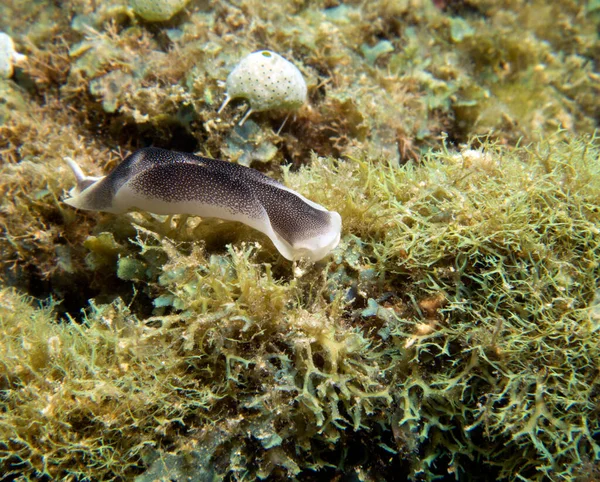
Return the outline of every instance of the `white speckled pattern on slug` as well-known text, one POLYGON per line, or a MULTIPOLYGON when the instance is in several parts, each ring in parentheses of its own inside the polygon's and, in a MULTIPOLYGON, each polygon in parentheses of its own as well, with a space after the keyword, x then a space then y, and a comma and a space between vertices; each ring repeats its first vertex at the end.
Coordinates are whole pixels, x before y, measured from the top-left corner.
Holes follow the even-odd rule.
POLYGON ((79 209, 123 213, 134 208, 159 214, 189 214, 242 222, 266 234, 285 258, 291 260, 306 258, 312 261, 319 261, 339 244, 342 220, 338 213, 329 211, 254 169, 224 161, 156 148, 146 148, 137 151, 128 157, 104 178, 86 177, 74 161, 66 159, 77 179, 78 185, 64 202, 79 209))

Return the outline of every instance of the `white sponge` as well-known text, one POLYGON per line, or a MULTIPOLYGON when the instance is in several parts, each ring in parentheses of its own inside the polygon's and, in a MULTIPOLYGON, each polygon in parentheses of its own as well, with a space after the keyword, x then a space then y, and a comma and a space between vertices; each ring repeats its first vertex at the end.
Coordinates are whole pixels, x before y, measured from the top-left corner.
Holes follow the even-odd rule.
POLYGON ((273 109, 297 109, 306 102, 307 94, 307 86, 301 73, 296 66, 276 53, 266 50, 262 50, 251 54, 242 59, 227 78, 225 99, 219 110, 219 114, 231 100, 237 98, 242 98, 248 100, 249 108, 240 123, 241 126, 251 113, 273 109))
POLYGON ((14 68, 13 70, 14 65, 26 59, 26 56, 16 52, 12 38, 4 32, 0 32, 0 77, 9 78, 13 75, 14 68))

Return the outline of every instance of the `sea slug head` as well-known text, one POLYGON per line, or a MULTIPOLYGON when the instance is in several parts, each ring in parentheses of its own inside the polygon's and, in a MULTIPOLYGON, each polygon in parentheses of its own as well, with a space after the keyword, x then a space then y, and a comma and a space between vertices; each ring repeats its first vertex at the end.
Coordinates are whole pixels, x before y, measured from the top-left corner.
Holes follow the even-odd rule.
POLYGON ((219 110, 220 113, 231 99, 242 98, 248 101, 249 107, 240 124, 244 122, 252 112, 264 111, 274 109, 283 109, 290 110, 297 109, 305 103, 307 98, 307 88, 305 80, 297 67, 277 53, 266 50, 262 50, 250 54, 241 60, 227 78, 225 99, 219 110))
POLYGON ((327 229, 321 229, 320 233, 305 240, 298 241, 290 252, 288 256, 283 256, 291 260, 302 259, 306 259, 312 262, 317 262, 324 258, 334 249, 339 245, 342 226, 342 220, 340 214, 334 211, 326 211, 328 218, 327 229))

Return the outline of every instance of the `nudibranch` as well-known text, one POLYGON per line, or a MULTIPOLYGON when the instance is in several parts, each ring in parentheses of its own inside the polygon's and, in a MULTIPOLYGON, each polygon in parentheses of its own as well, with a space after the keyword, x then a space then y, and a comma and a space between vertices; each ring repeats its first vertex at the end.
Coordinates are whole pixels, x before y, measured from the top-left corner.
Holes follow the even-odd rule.
POLYGON ((323 258, 339 244, 341 229, 341 216, 304 197, 271 178, 251 168, 225 161, 157 148, 143 148, 130 155, 105 177, 87 177, 73 159, 66 159, 77 180, 77 186, 71 190, 70 195, 64 202, 79 209, 108 212, 117 214, 137 209, 158 214, 185 214, 219 218, 224 220, 239 221, 267 235, 281 254, 288 260, 304 258, 314 262, 323 258))

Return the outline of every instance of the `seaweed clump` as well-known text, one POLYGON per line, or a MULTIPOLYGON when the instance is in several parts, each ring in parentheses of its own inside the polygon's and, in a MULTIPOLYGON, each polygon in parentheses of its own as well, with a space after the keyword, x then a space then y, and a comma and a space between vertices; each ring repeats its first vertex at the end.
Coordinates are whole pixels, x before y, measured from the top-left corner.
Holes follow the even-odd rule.
POLYGON ((356 474, 363 480, 387 480, 401 472, 412 480, 432 480, 448 473, 461 480, 475 480, 473 465, 493 479, 542 481, 549 477, 586 480, 600 457, 598 399, 600 266, 598 237, 600 184, 597 139, 582 138, 565 142, 557 138, 514 150, 479 139, 480 147, 430 153, 420 166, 386 164, 358 156, 343 163, 331 158, 314 158, 311 166, 285 175, 289 185, 343 214, 349 234, 325 269, 305 267, 303 276, 294 276, 255 244, 237 244, 224 250, 188 243, 186 231, 195 227, 191 220, 180 219, 177 236, 170 223, 138 224, 124 256, 115 257, 111 269, 152 301, 153 314, 145 315, 119 299, 105 305, 92 302, 81 319, 56 324, 52 304, 38 307, 10 289, 3 289, 0 307, 1 364, 0 461, 3 471, 31 476, 157 479, 283 479, 356 474))
POLYGON ((477 480, 476 471, 490 480, 591 480, 600 472, 598 359, 600 323, 599 212, 598 80, 597 2, 502 0, 371 2, 191 2, 163 22, 144 21, 120 0, 57 2, 5 1, 0 6, 2 28, 29 59, 8 79, 0 79, 0 247, 3 253, 0 303, 0 473, 27 478, 246 480, 331 479, 391 480, 395 478, 477 480), (311 199, 343 214, 345 236, 327 264, 289 267, 260 235, 238 225, 181 216, 169 218, 138 213, 118 217, 74 212, 59 202, 71 185, 62 157, 72 156, 91 174, 107 172, 132 150, 147 145, 197 152, 260 168, 311 199), (268 48, 294 61, 307 81, 308 101, 281 129, 282 113, 258 113, 241 128, 242 103, 218 114, 228 72, 247 53, 268 48))

